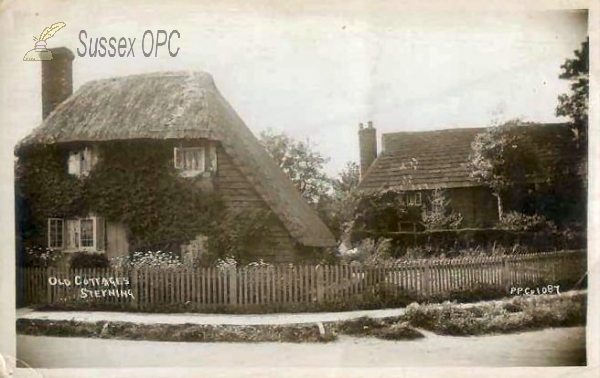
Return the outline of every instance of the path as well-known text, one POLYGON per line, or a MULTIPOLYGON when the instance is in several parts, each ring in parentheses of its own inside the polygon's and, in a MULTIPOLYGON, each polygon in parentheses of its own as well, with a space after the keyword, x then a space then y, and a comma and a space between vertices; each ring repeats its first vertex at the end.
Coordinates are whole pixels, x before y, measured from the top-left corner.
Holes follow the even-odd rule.
POLYGON ((142 313, 86 311, 61 312, 45 311, 33 311, 29 309, 17 309, 17 318, 22 319, 74 320, 84 322, 111 321, 131 322, 141 324, 182 324, 239 325, 259 325, 270 324, 274 325, 329 322, 352 319, 367 316, 374 318, 379 318, 399 316, 404 314, 405 308, 396 309, 366 310, 346 312, 312 313, 286 313, 251 315, 213 314, 185 313, 168 314, 142 313))
POLYGON ((18 357, 33 367, 45 368, 114 367, 171 367, 234 368, 238 369, 259 368, 310 367, 314 368, 375 367, 383 368, 402 367, 468 366, 560 366, 583 364, 585 356, 585 327, 571 327, 528 332, 518 334, 474 337, 461 337, 441 336, 410 341, 385 341, 372 338, 341 337, 338 341, 324 344, 264 343, 189 343, 43 337, 19 335, 17 339, 18 357))

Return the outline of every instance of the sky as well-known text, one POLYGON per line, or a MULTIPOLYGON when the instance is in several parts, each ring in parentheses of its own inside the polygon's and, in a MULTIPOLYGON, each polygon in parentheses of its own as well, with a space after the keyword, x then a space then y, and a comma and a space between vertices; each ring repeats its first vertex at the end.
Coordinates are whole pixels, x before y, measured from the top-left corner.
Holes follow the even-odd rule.
POLYGON ((587 14, 581 11, 561 10, 450 8, 439 10, 415 7, 396 8, 387 2, 352 1, 325 6, 311 1, 295 6, 276 6, 269 2, 258 2, 251 6, 243 2, 132 2, 125 5, 121 2, 14 1, 6 0, 0 3, 0 32, 3 37, 0 49, 0 78, 3 82, 0 110, 3 123, 12 131, 3 136, 5 144, 13 145, 41 122, 41 62, 22 62, 23 55, 34 47, 33 36, 38 36, 45 27, 59 21, 67 25, 48 41, 48 48, 66 46, 77 54, 80 30, 86 30, 88 38, 135 38, 135 58, 107 57, 76 57, 74 64, 74 91, 89 80, 155 71, 202 70, 211 74, 221 92, 255 134, 269 128, 309 142, 330 160, 325 169, 333 176, 348 161, 358 161, 358 124, 373 120, 379 139, 384 132, 487 126, 494 120, 522 119, 537 122, 552 122, 565 120, 555 117, 557 95, 568 91, 568 83, 558 79, 561 64, 578 48, 587 35, 587 14), (141 43, 144 30, 178 30, 181 38, 172 41, 180 49, 177 57, 170 57, 165 48, 157 57, 143 57, 141 43))

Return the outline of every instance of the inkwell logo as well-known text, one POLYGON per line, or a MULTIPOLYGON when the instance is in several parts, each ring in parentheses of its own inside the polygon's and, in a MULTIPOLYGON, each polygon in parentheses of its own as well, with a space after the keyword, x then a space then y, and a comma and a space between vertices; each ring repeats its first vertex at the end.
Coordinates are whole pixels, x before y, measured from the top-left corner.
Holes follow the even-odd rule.
POLYGON ((51 51, 46 48, 46 41, 53 36, 59 30, 67 25, 63 22, 58 22, 48 27, 47 26, 41 34, 39 38, 33 37, 34 41, 36 41, 35 48, 27 52, 23 59, 25 61, 44 61, 53 60, 53 55, 51 51))

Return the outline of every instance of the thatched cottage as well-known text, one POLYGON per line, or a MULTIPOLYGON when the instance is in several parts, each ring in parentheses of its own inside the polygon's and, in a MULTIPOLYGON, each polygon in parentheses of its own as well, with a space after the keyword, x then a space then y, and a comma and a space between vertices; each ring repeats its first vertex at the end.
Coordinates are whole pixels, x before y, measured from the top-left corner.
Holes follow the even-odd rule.
MULTIPOLYGON (((463 216, 462 227, 492 227, 498 220, 498 201, 489 188, 471 176, 471 172, 468 166, 469 158, 473 152, 472 144, 478 134, 484 132, 486 128, 464 128, 428 131, 384 133, 381 137, 381 152, 378 152, 376 128, 369 122, 367 126, 359 125, 360 171, 361 178, 359 188, 362 192, 372 192, 388 188, 404 193, 404 203, 410 207, 421 208, 428 205, 427 201, 434 189, 446 190, 450 209, 463 216)), ((572 146, 573 134, 568 124, 533 124, 523 127, 530 143, 527 147, 539 160, 540 165, 548 167, 557 167, 559 163, 564 171, 564 185, 569 186, 578 177, 583 179, 583 185, 587 182, 587 153, 585 149, 573 150, 572 146)), ((574 205, 583 204, 585 209, 586 196, 585 188, 576 189, 570 192, 570 200, 574 205)), ((423 227, 418 222, 400 222, 394 231, 417 231, 423 227)), ((565 205, 553 203, 543 198, 540 203, 527 203, 530 212, 535 212, 543 207, 565 205)), ((540 182, 533 181, 526 183, 530 192, 538 190, 540 182)), ((510 210, 510 202, 506 209, 510 210)))
MULTIPOLYGON (((230 209, 262 208, 271 210, 277 220, 270 228, 269 247, 260 248, 264 260, 282 262, 293 261, 302 249, 320 250, 335 245, 335 240, 326 226, 268 154, 253 134, 219 92, 211 76, 203 72, 162 72, 114 78, 88 82, 72 95, 72 76, 71 67, 74 56, 68 49, 53 49, 54 60, 43 62, 42 83, 43 123, 17 145, 16 154, 20 159, 31 146, 59 145, 72 151, 62 168, 72 175, 84 178, 104 156, 98 155, 98 145, 119 141, 141 140, 160 141, 172 151, 166 164, 172 164, 182 176, 195 179, 203 190, 218 191, 230 209)), ((81 250, 106 253, 110 257, 129 254, 127 227, 117 222, 109 222, 90 215, 67 220, 57 213, 55 218, 49 218, 46 225, 48 246, 66 251, 81 250)))

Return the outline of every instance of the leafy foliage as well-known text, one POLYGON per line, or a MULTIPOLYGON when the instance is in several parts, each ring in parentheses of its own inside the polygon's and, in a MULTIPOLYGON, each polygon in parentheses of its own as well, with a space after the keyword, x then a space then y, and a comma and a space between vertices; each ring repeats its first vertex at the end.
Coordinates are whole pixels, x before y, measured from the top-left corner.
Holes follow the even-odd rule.
POLYGON ((556 225, 551 221, 546 220, 546 218, 537 214, 529 215, 524 214, 512 211, 508 213, 502 218, 498 224, 498 228, 503 229, 517 231, 540 231, 545 230, 552 231, 556 231, 556 225))
POLYGON ((261 219, 248 212, 233 216, 227 212, 223 199, 216 193, 202 190, 199 181, 204 178, 181 178, 172 163, 172 146, 162 141, 125 141, 99 144, 100 158, 88 177, 77 178, 68 174, 66 168, 69 149, 74 147, 42 146, 25 151, 20 155, 16 170, 16 182, 19 206, 18 211, 20 236, 31 245, 46 245, 45 232, 47 218, 52 217, 66 218, 84 216, 93 213, 109 221, 122 223, 127 227, 130 249, 135 250, 162 250, 179 251, 181 245, 201 234, 213 239, 211 254, 216 256, 227 251, 247 252, 252 246, 244 237, 258 238, 254 229, 265 229, 261 219))
POLYGON ((154 143, 144 146, 133 146, 128 143, 119 142, 104 146, 101 154, 102 158, 91 172, 86 193, 90 211, 102 215, 108 220, 127 224, 131 232, 133 249, 176 249, 184 242, 209 229, 214 229, 214 221, 226 210, 222 201, 216 194, 200 191, 194 181, 179 177, 171 162, 172 154, 172 147, 164 143, 154 143))
POLYGON ((110 262, 105 254, 97 253, 81 252, 77 252, 72 255, 70 262, 70 268, 75 269, 101 268, 107 268, 110 266, 110 262))
POLYGON ((314 204, 329 193, 331 189, 331 180, 324 172, 324 166, 329 160, 313 149, 309 141, 301 141, 295 140, 284 133, 277 134, 271 130, 261 132, 260 138, 261 142, 267 151, 308 202, 314 204))
POLYGON ((60 251, 55 249, 37 246, 35 247, 26 247, 25 253, 24 266, 31 267, 51 267, 56 265, 60 261, 61 257, 60 251))
POLYGON ((356 204, 356 190, 360 177, 359 165, 354 162, 347 162, 343 169, 339 172, 338 177, 332 178, 325 173, 324 166, 329 160, 313 148, 309 141, 298 141, 283 133, 276 133, 270 129, 261 133, 261 142, 267 151, 292 182, 306 200, 315 210, 337 239, 342 235, 353 217, 356 204))
POLYGON ((352 233, 368 230, 374 233, 382 233, 398 231, 398 225, 400 221, 415 222, 419 222, 421 218, 421 208, 417 207, 407 206, 404 201, 404 192, 389 188, 382 190, 370 193, 360 193, 358 197, 355 216, 352 227, 352 233))
POLYGON ((224 216, 220 218, 219 229, 224 232, 214 234, 208 241, 210 255, 205 257, 204 262, 212 264, 219 259, 233 258, 241 262, 252 261, 261 251, 257 250, 260 245, 264 246, 266 242, 266 237, 269 231, 270 225, 276 221, 275 217, 270 211, 264 210, 252 210, 248 209, 243 211, 235 211, 227 212, 224 216))
POLYGON ((503 203, 511 192, 525 185, 526 179, 540 173, 540 168, 537 157, 533 151, 526 146, 532 145, 526 132, 525 123, 515 119, 502 124, 491 127, 476 136, 472 146, 473 150, 468 165, 471 171, 471 176, 489 187, 498 198, 500 219, 503 215, 503 203))
POLYGON ((29 151, 26 157, 20 159, 16 165, 15 174, 16 179, 15 186, 16 195, 18 227, 20 235, 23 240, 25 248, 48 244, 43 234, 47 218, 59 216, 72 217, 84 212, 85 200, 83 193, 85 183, 69 175, 65 169, 67 156, 65 151, 53 145, 48 145, 29 151))
POLYGON ((428 200, 429 204, 429 207, 424 209, 422 216, 423 223, 427 229, 458 229, 462 222, 463 218, 461 214, 453 211, 449 208, 450 203, 450 199, 448 199, 446 191, 442 189, 434 189, 429 196, 428 200))
POLYGON ((353 219, 357 204, 358 196, 357 190, 359 179, 359 168, 357 164, 353 162, 347 162, 344 168, 339 172, 338 177, 332 179, 332 183, 333 191, 322 197, 315 207, 319 215, 334 235, 338 239, 347 232, 353 219))
POLYGON ((162 269, 169 268, 175 268, 183 266, 180 257, 171 252, 162 251, 158 251, 148 251, 142 252, 138 251, 133 253, 131 256, 114 258, 110 262, 114 267, 123 268, 127 267, 134 268, 158 268, 162 269))
POLYGON ((562 72, 559 77, 560 78, 571 82, 570 88, 571 92, 567 94, 561 94, 558 98, 558 105, 556 109, 557 116, 564 116, 570 118, 572 122, 575 141, 580 145, 585 146, 587 138, 589 96, 589 37, 582 44, 581 49, 574 51, 575 57, 567 60, 561 66, 562 72))

